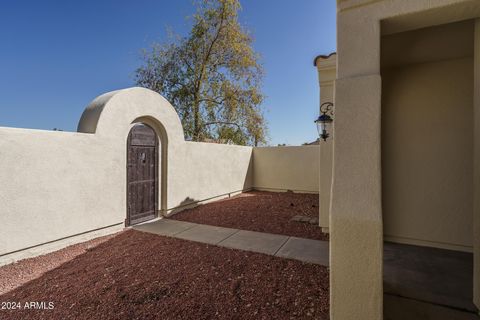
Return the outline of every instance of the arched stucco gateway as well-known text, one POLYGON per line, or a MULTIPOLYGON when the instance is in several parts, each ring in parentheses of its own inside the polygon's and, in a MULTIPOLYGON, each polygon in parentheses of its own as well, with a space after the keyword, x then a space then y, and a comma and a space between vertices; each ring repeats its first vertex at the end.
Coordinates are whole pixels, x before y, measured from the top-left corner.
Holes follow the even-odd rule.
POLYGON ((167 199, 168 191, 168 180, 169 146, 174 145, 176 149, 181 148, 185 143, 183 129, 180 119, 174 108, 164 97, 149 89, 138 87, 134 87, 103 94, 92 101, 87 107, 83 113, 78 126, 78 132, 93 133, 101 139, 108 139, 110 144, 125 146, 127 137, 133 125, 140 123, 146 124, 154 129, 160 142, 159 167, 160 175, 160 183, 158 192, 160 215, 166 214, 168 210, 168 203, 167 199))
POLYGON ((4 225, 0 238, 0 265, 8 262, 61 248, 66 245, 121 230, 125 225, 127 209, 127 141, 130 130, 137 123, 144 123, 153 128, 160 142, 160 178, 158 215, 165 215, 188 205, 226 196, 253 188, 252 147, 247 147, 185 141, 180 118, 170 103, 159 94, 144 88, 130 88, 104 94, 93 100, 84 110, 78 126, 78 132, 39 130, 0 127, 0 146, 4 152, 0 166, 0 179, 4 182, 0 188, 0 204, 4 225), (19 232, 28 229, 28 233, 19 232))
POLYGON ((132 123, 139 122, 139 119, 150 119, 159 129, 160 136, 164 136, 165 142, 170 142, 173 144, 180 144, 185 142, 184 138, 183 129, 179 116, 171 104, 164 97, 153 91, 145 88, 135 87, 116 91, 103 94, 92 101, 87 107, 81 117, 78 127, 78 132, 90 133, 94 133, 100 137, 119 139, 121 137, 125 137, 129 130, 132 123))

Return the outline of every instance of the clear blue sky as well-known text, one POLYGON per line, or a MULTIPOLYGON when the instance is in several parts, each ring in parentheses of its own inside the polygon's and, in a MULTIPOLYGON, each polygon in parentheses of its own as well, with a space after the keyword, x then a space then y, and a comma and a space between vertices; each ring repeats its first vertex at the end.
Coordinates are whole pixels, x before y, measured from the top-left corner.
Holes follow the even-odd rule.
MULTIPOLYGON (((168 26, 185 35, 190 27, 185 17, 195 12, 191 0, 84 0, 80 1, 50 0, 18 0, 1 2, 0 11, 0 126, 45 129, 60 128, 66 131, 75 131, 79 118, 85 107, 93 98, 108 91, 133 86, 133 72, 141 64, 139 50, 147 47, 154 41, 163 41, 168 26)), ((255 37, 255 49, 261 54, 266 73, 264 85, 266 117, 270 130, 270 144, 286 143, 292 145, 315 140, 317 135, 313 121, 318 115, 319 92, 317 75, 313 63, 314 56, 335 51, 335 0, 242 0, 241 22, 251 30, 255 37)))

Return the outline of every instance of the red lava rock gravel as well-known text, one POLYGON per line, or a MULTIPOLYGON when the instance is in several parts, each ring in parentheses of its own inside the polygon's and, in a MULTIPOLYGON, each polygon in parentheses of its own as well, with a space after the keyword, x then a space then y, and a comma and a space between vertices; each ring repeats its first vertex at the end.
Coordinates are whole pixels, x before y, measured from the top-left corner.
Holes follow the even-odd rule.
MULTIPOLYGON (((21 310, 0 310, 0 319, 180 319, 328 319, 328 269, 322 266, 255 253, 235 250, 155 235, 132 230, 128 230, 119 234, 35 279, 1 296, 0 302, 20 302, 21 310), (53 309, 43 310, 24 309, 25 302, 38 302, 53 303, 53 309)), ((18 263, 17 267, 31 267, 27 259, 18 263)))
POLYGON ((303 215, 311 217, 318 217, 319 213, 319 198, 318 194, 305 194, 289 192, 267 192, 254 191, 243 193, 234 197, 209 203, 185 210, 169 217, 172 219, 197 223, 254 231, 271 233, 320 240, 328 240, 328 234, 322 233, 318 225, 314 225, 290 220, 297 215, 303 215))
POLYGON ((0 268, 0 295, 3 294, 32 280, 39 277, 46 272, 57 267, 83 253, 101 243, 110 239, 115 235, 108 235, 85 242, 73 245, 57 251, 33 258, 26 259, 19 262, 6 265, 0 268))

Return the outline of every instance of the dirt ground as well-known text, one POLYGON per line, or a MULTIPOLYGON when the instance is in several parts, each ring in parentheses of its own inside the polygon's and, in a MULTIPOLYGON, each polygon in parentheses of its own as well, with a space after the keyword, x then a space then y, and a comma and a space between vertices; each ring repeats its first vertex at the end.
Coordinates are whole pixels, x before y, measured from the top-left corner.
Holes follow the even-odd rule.
POLYGON ((168 218, 184 221, 254 231, 280 234, 305 238, 321 240, 328 240, 328 234, 322 233, 318 225, 314 225, 290 220, 297 215, 302 215, 312 217, 318 217, 319 213, 319 198, 318 194, 307 194, 287 192, 269 192, 251 191, 231 198, 209 203, 185 210, 173 215, 168 218))
MULTIPOLYGON (((0 319, 196 319, 328 319, 328 269, 321 266, 255 253, 229 249, 155 235, 132 230, 128 230, 97 242, 91 241, 82 245, 83 254, 71 255, 71 261, 65 261, 52 270, 45 272, 52 264, 47 260, 56 258, 55 253, 21 261, 12 269, 8 266, 0 268, 1 280, 10 279, 5 271, 28 269, 27 273, 36 268, 46 273, 0 296, 1 308, 9 301, 21 309, 9 310, 0 310, 0 319)), ((69 246, 63 254, 68 255, 69 246)))

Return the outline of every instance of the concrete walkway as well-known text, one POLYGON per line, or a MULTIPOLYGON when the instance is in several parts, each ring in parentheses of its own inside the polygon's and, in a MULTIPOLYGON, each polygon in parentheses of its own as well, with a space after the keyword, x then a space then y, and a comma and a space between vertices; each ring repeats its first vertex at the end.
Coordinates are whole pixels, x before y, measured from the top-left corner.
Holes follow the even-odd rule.
POLYGON ((274 234, 220 227, 166 219, 161 219, 156 221, 133 226, 135 230, 146 232, 193 241, 220 246, 272 255, 279 257, 293 259, 325 266, 329 266, 329 243, 325 241, 307 239, 274 234))

